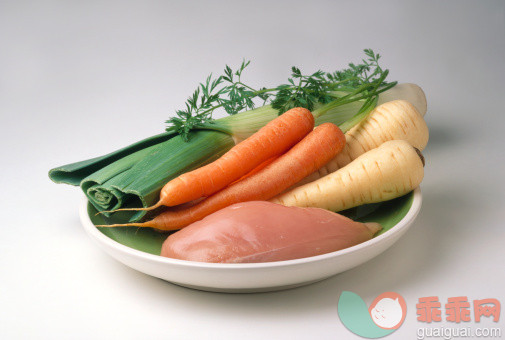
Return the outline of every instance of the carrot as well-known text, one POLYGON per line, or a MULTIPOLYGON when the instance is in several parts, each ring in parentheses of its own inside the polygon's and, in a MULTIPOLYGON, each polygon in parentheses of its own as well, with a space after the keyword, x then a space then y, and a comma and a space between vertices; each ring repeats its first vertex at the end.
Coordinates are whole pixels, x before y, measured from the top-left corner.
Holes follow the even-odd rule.
POLYGON ((367 152, 337 171, 311 183, 306 184, 282 194, 269 201, 287 206, 310 207, 316 207, 334 211, 339 211, 364 204, 380 202, 401 196, 416 188, 422 180, 424 173, 424 159, 419 150, 402 140, 387 141, 377 148, 367 152))
POLYGON ((429 136, 428 128, 422 116, 410 102, 403 100, 395 100, 383 104, 374 109, 367 118, 351 129, 346 134, 346 144, 343 150, 332 160, 312 174, 308 176, 294 186, 295 187, 314 181, 345 166, 358 157, 366 152, 379 146, 383 143, 390 140, 404 140, 409 142, 413 146, 422 151, 426 147, 429 136))
POLYGON ((276 160, 279 156, 275 156, 265 161, 259 165, 251 171, 237 180, 231 183, 230 185, 231 185, 242 180, 255 174, 259 172, 264 168, 276 160))
POLYGON ((331 123, 324 123, 315 129, 286 153, 258 172, 233 184, 193 206, 185 209, 176 209, 164 212, 150 221, 139 223, 104 225, 109 227, 122 226, 129 226, 150 227, 162 230, 174 230, 182 228, 205 217, 221 209, 236 203, 257 200, 267 200, 275 196, 317 169, 334 157, 337 153, 341 151, 345 143, 345 137, 341 130, 335 125, 331 123))
POLYGON ((170 181, 163 187, 160 193, 160 200, 153 206, 146 208, 118 209, 113 211, 134 210, 151 210, 161 206, 174 206, 204 197, 208 197, 244 176, 269 159, 285 152, 312 131, 314 127, 314 118, 310 111, 304 108, 298 107, 290 110, 268 123, 254 134, 236 145, 214 162, 192 171, 185 173, 170 181))

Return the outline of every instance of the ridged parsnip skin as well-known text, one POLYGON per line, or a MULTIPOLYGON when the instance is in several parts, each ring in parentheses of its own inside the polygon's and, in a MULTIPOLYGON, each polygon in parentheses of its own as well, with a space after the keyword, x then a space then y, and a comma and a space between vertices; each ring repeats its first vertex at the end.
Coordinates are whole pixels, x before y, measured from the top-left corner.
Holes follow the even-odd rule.
POLYGON ((426 147, 429 137, 428 128, 423 118, 413 105, 404 100, 395 100, 383 104, 374 109, 367 118, 346 133, 346 144, 342 152, 324 166, 295 185, 298 186, 312 182, 343 167, 364 153, 379 146, 383 143, 390 140, 404 140, 409 142, 413 146, 422 151, 426 147))
POLYGON ((270 201, 288 206, 309 207, 316 207, 334 211, 340 211, 364 204, 385 201, 404 195, 417 187, 424 177, 423 160, 414 147, 404 140, 395 140, 383 143, 380 147, 373 149, 362 155, 341 169, 318 180, 293 189, 276 197, 270 201))

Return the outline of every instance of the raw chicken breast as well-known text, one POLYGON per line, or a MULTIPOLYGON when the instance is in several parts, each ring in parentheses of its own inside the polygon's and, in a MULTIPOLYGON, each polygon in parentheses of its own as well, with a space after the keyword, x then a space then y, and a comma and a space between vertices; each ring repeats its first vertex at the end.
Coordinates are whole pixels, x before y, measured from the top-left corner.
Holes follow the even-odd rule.
POLYGON ((281 261, 318 255, 346 248, 371 239, 376 232, 382 228, 378 223, 360 223, 338 214, 320 208, 309 208, 289 207, 265 201, 254 201, 235 204, 214 213, 200 220, 169 236, 162 246, 161 256, 191 261, 227 263, 243 263, 281 261))

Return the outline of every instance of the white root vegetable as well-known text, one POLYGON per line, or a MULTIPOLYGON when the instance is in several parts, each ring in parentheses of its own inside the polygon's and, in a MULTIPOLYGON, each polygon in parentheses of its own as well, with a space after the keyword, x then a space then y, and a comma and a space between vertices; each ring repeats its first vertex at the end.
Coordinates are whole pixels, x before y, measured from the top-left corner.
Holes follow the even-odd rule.
POLYGON ((390 140, 404 140, 409 142, 413 146, 422 151, 426 147, 429 137, 429 132, 426 123, 423 118, 412 104, 404 100, 395 100, 383 104, 374 109, 369 116, 346 133, 346 144, 343 150, 334 158, 324 166, 319 169, 296 184, 293 188, 316 180, 343 167, 364 153, 379 146, 383 143, 390 140))
POLYGON ((423 117, 427 111, 427 102, 426 97, 424 92, 418 85, 410 83, 401 83, 386 91, 380 94, 378 100, 378 105, 391 101, 396 100, 405 100, 413 104, 414 106, 423 117))
POLYGON ((424 159, 420 151, 405 141, 401 140, 387 141, 379 147, 365 153, 341 169, 318 180, 293 189, 276 197, 270 201, 288 206, 309 207, 316 207, 334 211, 339 211, 369 203, 374 203, 392 199, 403 195, 415 189, 422 181, 424 174, 424 159))

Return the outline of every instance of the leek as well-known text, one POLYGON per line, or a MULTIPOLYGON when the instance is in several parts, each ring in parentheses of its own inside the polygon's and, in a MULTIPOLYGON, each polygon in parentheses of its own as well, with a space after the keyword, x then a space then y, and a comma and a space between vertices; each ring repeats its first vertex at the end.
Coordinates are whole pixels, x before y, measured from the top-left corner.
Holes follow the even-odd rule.
MULTIPOLYGON (((218 131, 202 130, 191 132, 191 143, 185 142, 179 135, 168 140, 135 152, 114 162, 83 179, 80 184, 90 203, 99 211, 105 211, 117 209, 124 207, 149 207, 158 201, 161 188, 167 182, 185 172, 190 171, 216 160, 233 146, 234 142, 230 135, 218 131)), ((143 218, 146 213, 145 211, 139 211, 124 215, 130 221, 137 221, 143 218)))

